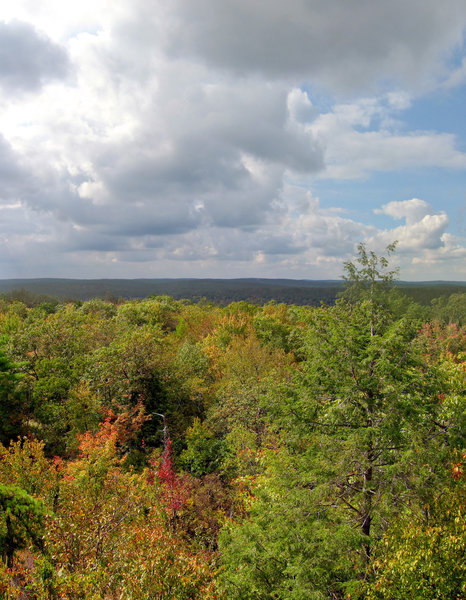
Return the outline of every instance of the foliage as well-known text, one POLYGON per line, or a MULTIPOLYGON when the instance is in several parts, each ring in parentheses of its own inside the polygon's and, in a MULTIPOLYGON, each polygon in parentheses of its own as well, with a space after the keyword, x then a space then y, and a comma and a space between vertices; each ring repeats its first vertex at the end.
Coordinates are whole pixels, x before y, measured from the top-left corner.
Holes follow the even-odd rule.
POLYGON ((466 324, 466 293, 452 293, 449 297, 443 296, 433 299, 431 303, 432 314, 433 318, 437 319, 445 323, 455 323, 461 326, 466 324))
POLYGON ((20 378, 17 365, 10 361, 2 347, 6 343, 0 339, 0 443, 6 444, 20 434, 23 427, 24 412, 24 405, 21 397, 18 391, 18 382, 20 378))
POLYGON ((18 486, 34 497, 39 497, 43 499, 47 506, 51 506, 56 492, 57 476, 57 471, 54 463, 47 460, 44 454, 44 442, 24 437, 11 443, 8 449, 0 444, 0 481, 5 484, 18 486))
POLYGON ((268 470, 252 484, 253 495, 249 516, 241 523, 232 522, 221 532, 220 545, 224 567, 220 581, 220 589, 224 590, 229 599, 290 599, 297 600, 329 598, 337 597, 345 581, 355 577, 353 549, 357 548, 361 536, 334 514, 317 504, 320 493, 314 487, 308 467, 302 456, 290 454, 285 448, 268 456, 268 470))
POLYGON ((28 539, 38 548, 42 550, 43 546, 42 538, 44 510, 42 502, 36 500, 22 489, 17 486, 0 484, 0 548, 2 548, 2 558, 6 561, 7 567, 12 567, 14 554, 26 545, 28 539))
MULTIPOLYGON (((148 471, 137 473, 124 468, 125 456, 120 451, 133 426, 133 420, 108 416, 95 434, 87 433, 80 438, 79 457, 71 461, 54 460, 57 476, 54 496, 49 498, 54 511, 46 514, 46 529, 38 533, 39 519, 44 516, 42 504, 16 486, 0 486, 0 503, 7 518, 16 517, 6 529, 5 553, 12 547, 17 550, 31 540, 29 568, 19 560, 14 564, 8 558, 8 566, 13 568, 33 598, 135 598, 164 598, 191 600, 198 598, 214 599, 212 573, 215 569, 215 561, 211 551, 191 548, 178 534, 173 522, 174 512, 182 507, 177 503, 181 479, 173 471, 168 452, 161 460, 157 480, 152 480, 148 471)), ((4 459, 11 462, 10 477, 20 476, 13 467, 19 460, 26 465, 28 448, 39 451, 39 446, 25 444, 4 453, 4 459)), ((6 580, 5 587, 13 598, 16 579, 6 580)), ((32 462, 43 462, 43 456, 32 462)), ((41 478, 40 471, 36 469, 37 477, 41 478)))
POLYGON ((232 523, 220 538, 224 571, 222 583, 230 598, 331 598, 356 597, 361 590, 373 557, 373 548, 382 537, 388 524, 393 523, 406 506, 415 506, 426 488, 440 486, 445 455, 457 440, 460 409, 448 410, 456 403, 443 403, 438 400, 455 391, 449 387, 445 372, 430 365, 423 359, 416 345, 417 322, 393 317, 382 288, 393 280, 394 272, 386 270, 389 262, 360 246, 359 266, 347 264, 350 302, 340 301, 334 307, 313 311, 304 339, 302 372, 296 375, 292 386, 282 386, 282 403, 275 408, 275 420, 282 437, 282 448, 264 457, 266 469, 252 488, 254 497, 249 518, 242 523, 232 523))
POLYGON ((387 256, 379 256, 372 250, 366 250, 365 244, 361 243, 358 246, 358 255, 354 263, 349 261, 344 263, 344 273, 343 277, 347 284, 343 296, 346 300, 354 301, 365 298, 373 302, 382 302, 385 298, 391 283, 397 278, 399 269, 389 269, 389 256, 395 252, 397 241, 387 246, 386 251, 387 256))
POLYGON ((433 498, 432 504, 423 511, 407 511, 383 538, 372 565, 374 572, 374 580, 367 588, 367 600, 402 600, 408 598, 415 600, 436 600, 440 598, 463 598, 466 593, 466 568, 464 558, 466 550, 466 525, 464 500, 466 491, 464 483, 464 476, 459 475, 455 470, 457 483, 444 489, 433 498))
POLYGON ((180 454, 180 461, 182 465, 194 475, 199 477, 206 474, 211 473, 219 468, 223 460, 226 450, 224 442, 215 437, 213 432, 203 423, 199 419, 195 419, 194 423, 187 431, 185 437, 187 444, 187 448, 180 454))
POLYGON ((77 304, 25 303, 13 299, 0 301, 0 428, 1 534, 5 550, 0 565, 0 597, 32 600, 89 598, 106 600, 137 599, 350 599, 463 597, 461 561, 464 539, 465 330, 461 318, 461 296, 435 302, 431 309, 414 304, 392 284, 397 273, 389 264, 393 244, 381 258, 361 244, 355 262, 345 264, 347 287, 344 297, 327 307, 293 306, 271 302, 261 307, 241 300, 220 308, 204 300, 196 304, 161 296, 136 301, 112 303, 96 299, 77 304))

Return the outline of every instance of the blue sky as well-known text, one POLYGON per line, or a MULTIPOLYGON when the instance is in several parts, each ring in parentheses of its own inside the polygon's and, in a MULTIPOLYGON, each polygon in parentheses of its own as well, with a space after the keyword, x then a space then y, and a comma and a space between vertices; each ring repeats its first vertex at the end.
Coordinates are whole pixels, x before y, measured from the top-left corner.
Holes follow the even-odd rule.
POLYGON ((60 0, 20 1, 0 5, 0 277, 280 277, 322 279, 340 277, 343 262, 351 258, 361 240, 378 253, 397 238, 397 259, 402 280, 466 280, 466 3, 462 0, 353 0, 170 0, 82 0, 78 3, 60 0))

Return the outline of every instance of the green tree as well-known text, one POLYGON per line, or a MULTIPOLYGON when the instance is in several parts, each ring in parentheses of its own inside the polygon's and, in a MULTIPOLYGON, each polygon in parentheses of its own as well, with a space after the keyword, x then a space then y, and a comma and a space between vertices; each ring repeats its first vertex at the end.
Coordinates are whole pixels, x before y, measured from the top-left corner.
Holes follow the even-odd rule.
POLYGON ((276 412, 284 448, 271 454, 266 473, 259 481, 250 519, 241 525, 232 525, 222 539, 226 568, 223 582, 232 598, 274 598, 287 599, 356 597, 369 568, 373 546, 406 503, 415 502, 417 492, 425 482, 434 483, 435 463, 423 471, 416 458, 418 449, 448 441, 440 415, 439 394, 445 389, 435 369, 424 363, 415 345, 418 323, 392 317, 386 291, 396 275, 385 257, 380 258, 360 244, 357 262, 345 264, 348 292, 335 306, 313 311, 308 330, 304 335, 302 373, 291 386, 282 387, 283 400, 276 412), (248 589, 253 589, 255 595, 248 596, 248 589))
POLYGON ((195 476, 199 477, 206 474, 211 473, 220 466, 226 452, 226 446, 224 441, 216 438, 211 430, 207 427, 205 423, 201 423, 200 419, 196 418, 193 424, 187 431, 185 437, 187 444, 187 448, 181 453, 180 458, 181 464, 195 476))
POLYGON ((379 256, 372 250, 367 251, 364 243, 358 244, 358 256, 354 262, 348 261, 344 263, 344 273, 343 277, 346 283, 345 289, 342 296, 349 301, 356 301, 364 298, 376 303, 384 303, 387 297, 387 292, 393 282, 397 279, 399 272, 398 268, 390 269, 389 257, 395 252, 397 243, 396 241, 386 247, 386 256, 379 256))
POLYGON ((451 599, 464 598, 466 593, 466 564, 464 560, 466 549, 466 525, 464 500, 466 491, 464 476, 460 475, 456 484, 443 488, 436 494, 427 510, 408 510, 399 521, 394 524, 384 537, 376 552, 376 558, 372 566, 376 576, 367 588, 367 600, 436 600, 440 598, 451 599))
POLYGON ((17 486, 0 484, 0 546, 2 550, 2 557, 10 569, 13 565, 14 553, 25 546, 28 541, 32 542, 35 547, 42 549, 43 545, 42 537, 43 529, 44 508, 42 502, 35 499, 17 486))
POLYGON ((0 442, 7 446, 11 440, 21 434, 24 406, 21 395, 18 391, 18 383, 20 376, 17 371, 17 366, 10 360, 2 347, 6 341, 0 339, 0 442))
POLYGON ((466 324, 466 293, 453 293, 449 297, 443 296, 433 299, 431 303, 433 317, 445 323, 455 323, 461 326, 466 324))

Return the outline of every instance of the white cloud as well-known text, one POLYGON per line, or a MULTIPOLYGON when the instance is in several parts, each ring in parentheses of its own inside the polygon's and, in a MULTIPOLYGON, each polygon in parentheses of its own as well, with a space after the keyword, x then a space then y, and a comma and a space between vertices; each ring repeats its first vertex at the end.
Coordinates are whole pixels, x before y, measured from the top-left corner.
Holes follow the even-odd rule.
POLYGON ((426 201, 416 198, 403 201, 394 201, 389 203, 374 211, 377 214, 385 214, 396 219, 406 219, 406 225, 409 226, 413 225, 422 221, 425 217, 430 215, 433 209, 426 201))
POLYGON ((463 85, 466 81, 466 58, 463 58, 460 65, 447 75, 446 79, 442 82, 441 87, 445 89, 450 89, 459 86, 463 85))
POLYGON ((421 251, 431 259, 455 244, 448 236, 448 217, 421 200, 388 203, 378 212, 407 222, 383 232, 336 210, 322 210, 316 197, 306 194, 318 178, 353 179, 368 177, 375 172, 419 168, 466 168, 466 155, 452 133, 412 131, 398 120, 419 91, 434 82, 449 80, 443 59, 460 40, 466 17, 466 6, 459 0, 379 3, 363 0, 352 4, 338 0, 292 0, 285 5, 277 0, 190 0, 82 1, 77 3, 19 0, 0 7, 0 50, 7 48, 9 60, 0 65, 0 204, 4 206, 0 231, 2 260, 9 274, 107 275, 137 276, 189 274, 194 267, 199 275, 256 275, 258 267, 267 276, 337 276, 358 240, 400 237, 402 252, 421 251), (347 92, 336 104, 332 95, 347 92))
POLYGON ((416 280, 447 279, 462 279, 466 274, 466 240, 452 235, 446 232, 449 222, 447 214, 443 211, 436 211, 426 202, 416 198, 404 201, 393 201, 374 212, 385 214, 396 219, 405 219, 405 224, 391 229, 381 230, 366 239, 369 247, 381 250, 394 240, 398 240, 397 251, 404 278, 416 280))
POLYGON ((416 198, 409 200, 391 202, 374 212, 388 215, 396 219, 405 219, 405 224, 396 228, 379 232, 375 237, 386 246, 396 239, 399 243, 398 248, 400 252, 407 252, 439 249, 444 246, 444 233, 449 224, 449 219, 446 213, 442 211, 437 212, 426 202, 416 198))
POLYGON ((419 167, 423 168, 434 167, 457 169, 466 169, 466 153, 457 149, 457 140, 455 134, 417 131, 401 133, 397 130, 397 121, 392 128, 391 118, 392 107, 387 105, 383 96, 381 99, 365 98, 357 102, 335 106, 332 111, 322 114, 306 127, 325 150, 326 168, 318 175, 326 178, 349 179, 366 177, 370 172, 385 171, 395 171, 419 167))
POLYGON ((317 109, 313 106, 308 94, 299 88, 293 88, 289 93, 287 99, 287 106, 291 119, 299 123, 305 123, 314 119, 318 113, 317 109))
POLYGON ((408 109, 411 105, 412 101, 411 97, 406 91, 396 91, 390 92, 386 94, 387 101, 390 107, 395 110, 403 110, 408 109))

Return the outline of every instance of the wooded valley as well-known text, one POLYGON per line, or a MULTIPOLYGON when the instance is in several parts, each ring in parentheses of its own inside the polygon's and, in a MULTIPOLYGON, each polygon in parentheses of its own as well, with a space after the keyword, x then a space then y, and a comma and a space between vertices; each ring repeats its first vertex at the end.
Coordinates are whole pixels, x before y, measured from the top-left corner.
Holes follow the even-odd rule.
POLYGON ((396 277, 387 255, 377 256, 360 245, 357 261, 345 264, 346 288, 334 305, 298 306, 271 301, 261 306, 240 300, 224 306, 160 296, 142 300, 113 302, 96 299, 66 303, 44 301, 33 307, 6 295, 0 301, 0 595, 4 599, 183 600, 404 600, 465 599, 465 424, 466 294, 458 292, 421 306, 392 285, 396 277))

